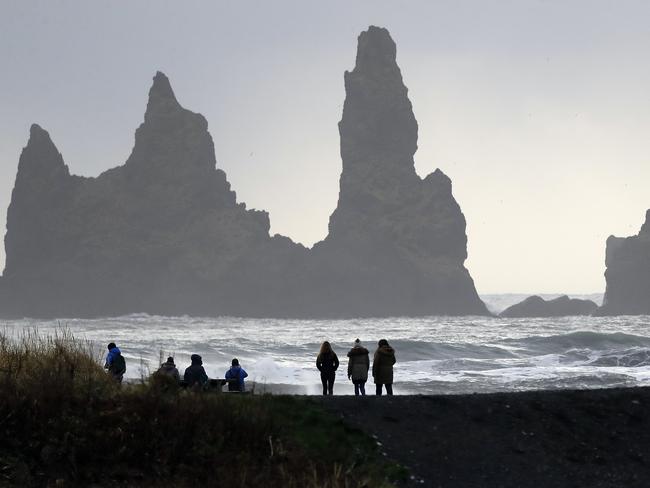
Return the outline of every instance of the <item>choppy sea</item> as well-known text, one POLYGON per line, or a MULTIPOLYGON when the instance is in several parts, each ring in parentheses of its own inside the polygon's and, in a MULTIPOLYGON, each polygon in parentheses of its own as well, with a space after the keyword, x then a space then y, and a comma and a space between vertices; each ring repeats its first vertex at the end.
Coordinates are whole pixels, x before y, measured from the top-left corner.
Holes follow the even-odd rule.
POLYGON ((513 319, 478 317, 442 317, 339 320, 287 320, 267 319, 172 317, 152 316, 139 314, 112 318, 41 320, 29 319, 0 321, 0 328, 15 338, 28 331, 51 336, 64 327, 77 338, 90 341, 100 352, 110 340, 119 345, 128 362, 127 377, 137 379, 155 370, 162 359, 173 354, 181 372, 188 365, 191 353, 201 354, 208 376, 222 378, 233 357, 237 357, 259 390, 317 394, 320 390, 320 382, 314 361, 321 342, 327 339, 331 342, 341 361, 335 385, 335 394, 350 394, 353 388, 346 378, 347 353, 356 337, 373 353, 379 339, 386 338, 396 350, 395 394, 440 394, 571 388, 597 388, 642 385, 650 385, 650 316, 590 317, 571 317, 548 319, 513 319))

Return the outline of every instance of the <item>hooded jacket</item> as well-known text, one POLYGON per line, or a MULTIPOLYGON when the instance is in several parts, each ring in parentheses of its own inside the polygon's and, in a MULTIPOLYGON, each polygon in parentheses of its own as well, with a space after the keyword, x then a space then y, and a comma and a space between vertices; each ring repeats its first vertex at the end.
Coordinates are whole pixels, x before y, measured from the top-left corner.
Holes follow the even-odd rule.
POLYGON ((196 355, 192 355, 191 358, 192 364, 185 370, 184 375, 184 380, 187 384, 188 388, 196 384, 203 386, 208 382, 208 377, 202 365, 202 360, 200 356, 196 355))
POLYGON ((114 376, 117 378, 121 378, 125 372, 125 359, 117 360, 121 355, 121 350, 116 346, 109 350, 104 367, 106 369, 114 376))
POLYGON ((168 376, 173 378, 177 381, 180 381, 180 376, 179 372, 174 363, 166 362, 161 365, 158 371, 159 374, 168 376))
POLYGON ((237 388, 233 388, 229 383, 229 391, 245 391, 245 385, 244 378, 248 377, 247 373, 244 369, 239 366, 233 366, 226 372, 225 377, 227 379, 238 379, 237 385, 236 383, 237 388))
POLYGON ((372 376, 373 374, 375 384, 393 384, 393 366, 396 362, 394 349, 389 346, 381 346, 375 351, 373 360, 372 371, 372 376))
POLYGON ((365 382, 368 378, 368 373, 370 364, 369 357, 369 351, 361 346, 354 346, 347 354, 349 360, 347 373, 353 382, 361 381, 365 382))

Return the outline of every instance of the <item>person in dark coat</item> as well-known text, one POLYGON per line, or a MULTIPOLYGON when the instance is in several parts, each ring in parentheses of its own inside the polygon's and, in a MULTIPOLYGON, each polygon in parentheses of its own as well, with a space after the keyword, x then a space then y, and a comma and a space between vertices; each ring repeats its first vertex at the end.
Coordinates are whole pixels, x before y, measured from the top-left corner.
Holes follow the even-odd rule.
POLYGON ((228 391, 234 391, 245 392, 245 384, 244 380, 248 375, 246 371, 241 367, 237 358, 234 358, 231 363, 231 367, 225 374, 225 379, 230 380, 228 383, 228 391))
POLYGON ((372 369, 372 373, 376 387, 376 395, 382 395, 382 385, 385 385, 387 395, 393 395, 392 385, 393 383, 393 366, 396 362, 394 349, 391 347, 386 339, 381 339, 378 343, 378 347, 374 354, 372 369))
POLYGON ((354 343, 353 348, 347 353, 348 359, 348 372, 347 370, 348 379, 351 379, 354 385, 355 395, 357 396, 360 394, 365 396, 365 384, 368 378, 369 364, 370 366, 369 355, 369 351, 363 347, 359 339, 357 338, 354 343))
POLYGON ((176 382, 180 382, 180 375, 178 370, 174 362, 174 357, 168 357, 166 362, 162 364, 156 374, 167 376, 174 379, 176 382))
POLYGON ((119 349, 113 341, 107 345, 108 353, 104 367, 115 381, 121 384, 126 370, 126 362, 119 349))
POLYGON ((191 354, 191 365, 184 371, 184 380, 188 387, 204 388, 208 381, 208 377, 202 365, 202 359, 200 355, 196 354, 191 354))
POLYGON ((325 340, 322 344, 316 361, 316 365, 321 375, 321 380, 323 387, 323 395, 333 395, 333 386, 335 379, 335 373, 339 365, 339 361, 329 342, 325 340))

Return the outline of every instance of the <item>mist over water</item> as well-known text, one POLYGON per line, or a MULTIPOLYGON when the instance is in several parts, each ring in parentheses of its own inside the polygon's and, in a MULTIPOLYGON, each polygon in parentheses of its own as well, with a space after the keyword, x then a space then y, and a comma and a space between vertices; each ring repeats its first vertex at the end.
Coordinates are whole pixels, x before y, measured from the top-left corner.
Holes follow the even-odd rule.
POLYGON ((37 329, 39 334, 48 335, 63 327, 69 329, 77 338, 89 340, 100 350, 105 350, 107 342, 114 341, 120 346, 128 362, 127 378, 137 378, 158 368, 161 356, 173 355, 181 372, 189 363, 191 353, 201 354, 209 377, 223 377, 233 357, 237 357, 259 389, 312 394, 320 393, 320 383, 314 360, 322 340, 331 342, 341 361, 335 384, 335 394, 349 394, 354 391, 346 376, 347 361, 346 354, 357 336, 373 354, 378 339, 386 338, 396 350, 395 394, 438 394, 570 388, 595 388, 650 385, 650 316, 592 317, 571 317, 547 319, 508 319, 481 317, 443 317, 336 320, 289 320, 267 319, 170 317, 152 316, 141 314, 113 318, 45 320, 26 319, 1 322, 6 332, 16 337, 25 331, 37 329))

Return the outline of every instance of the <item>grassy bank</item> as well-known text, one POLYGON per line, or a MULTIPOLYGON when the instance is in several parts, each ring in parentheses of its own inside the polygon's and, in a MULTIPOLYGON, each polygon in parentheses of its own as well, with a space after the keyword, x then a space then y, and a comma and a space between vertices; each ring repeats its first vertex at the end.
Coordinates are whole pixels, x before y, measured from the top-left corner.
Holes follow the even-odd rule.
POLYGON ((400 470, 383 462, 372 439, 344 425, 340 420, 306 398, 198 393, 181 390, 163 379, 153 379, 142 384, 118 387, 102 370, 99 356, 89 344, 76 340, 67 334, 43 339, 34 333, 17 342, 0 335, 0 434, 5 441, 0 445, 0 485, 5 486, 154 486, 232 486, 333 487, 388 486, 387 475, 400 470))

